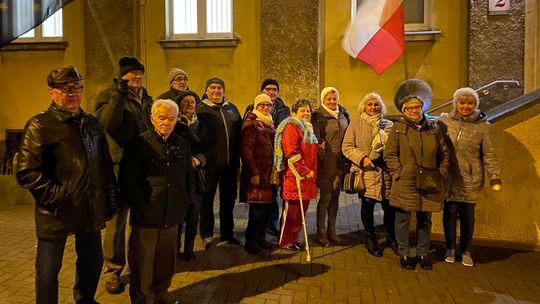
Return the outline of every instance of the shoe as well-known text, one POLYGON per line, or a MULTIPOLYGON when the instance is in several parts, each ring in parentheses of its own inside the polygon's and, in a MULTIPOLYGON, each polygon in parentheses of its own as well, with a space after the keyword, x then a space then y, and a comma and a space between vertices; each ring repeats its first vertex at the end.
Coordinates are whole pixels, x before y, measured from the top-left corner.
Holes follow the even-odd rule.
POLYGON ((395 255, 398 255, 398 246, 395 237, 389 234, 385 234, 386 236, 386 243, 385 241, 386 248, 390 248, 395 255))
POLYGON ((456 250, 454 249, 447 249, 444 256, 444 261, 448 263, 454 263, 455 261, 455 254, 456 250))
POLYGON ((413 270, 415 269, 416 261, 412 257, 408 256, 400 256, 399 258, 401 267, 407 270, 413 270))
POLYGON ((330 245, 329 241, 328 240, 326 230, 325 232, 324 228, 317 228, 317 231, 316 242, 320 245, 324 247, 329 247, 330 245))
POLYGON ((207 237, 203 239, 203 243, 206 250, 207 250, 212 247, 213 242, 213 238, 211 237, 207 237))
POLYGON ((304 249, 304 248, 299 242, 295 242, 292 247, 294 249, 292 250, 299 251, 303 251, 304 249))
POLYGON ((329 225, 327 229, 327 237, 329 241, 338 246, 343 246, 347 244, 338 236, 336 232, 335 225, 329 225))
POLYGON ((233 236, 230 237, 226 239, 226 240, 229 245, 241 245, 241 243, 238 239, 233 236))
POLYGON ((462 253, 462 264, 467 267, 472 267, 474 266, 474 262, 471 256, 471 252, 467 251, 466 251, 462 253))
POLYGON ((273 246, 272 244, 268 242, 265 239, 261 239, 257 241, 257 245, 262 249, 267 250, 272 250, 273 246))
POLYGON ((425 270, 432 270, 433 268, 432 264, 429 260, 427 256, 421 256, 417 257, 418 262, 421 268, 425 270))
POLYGON ((183 260, 187 262, 189 262, 196 259, 196 257, 193 252, 184 252, 183 255, 183 260))
POLYGON ((118 276, 114 275, 111 278, 105 282, 106 290, 111 294, 119 294, 125 291, 125 284, 121 282, 118 276))
POLYGON ((246 241, 246 245, 245 243, 244 248, 249 254, 255 255, 259 254, 261 251, 261 249, 255 242, 251 241, 246 241))
POLYGON ((376 235, 373 233, 367 233, 366 243, 365 245, 368 252, 370 254, 376 257, 381 257, 383 256, 383 252, 379 247, 377 241, 376 235))

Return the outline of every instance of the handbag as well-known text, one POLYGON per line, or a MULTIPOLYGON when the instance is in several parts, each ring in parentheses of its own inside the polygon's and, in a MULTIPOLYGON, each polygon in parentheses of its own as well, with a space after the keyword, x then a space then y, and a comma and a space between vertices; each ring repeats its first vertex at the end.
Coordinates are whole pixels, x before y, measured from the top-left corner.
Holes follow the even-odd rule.
MULTIPOLYGON (((426 194, 430 194, 439 193, 443 189, 443 185, 442 176, 437 168, 433 169, 427 168, 419 164, 418 163, 409 139, 407 135, 408 144, 416 166, 415 175, 416 173, 416 189, 421 193, 426 194)), ((420 151, 423 151, 422 146, 420 151)))
POLYGON ((358 193, 364 190, 365 186, 363 176, 363 171, 359 170, 352 170, 345 174, 345 175, 343 179, 343 191, 349 194, 353 194, 358 193))
POLYGON ((207 192, 208 190, 206 182, 205 172, 203 168, 201 166, 197 166, 194 171, 195 171, 194 175, 196 184, 197 192, 200 194, 207 192))
POLYGON ((280 172, 278 172, 276 167, 274 166, 273 165, 272 169, 269 183, 272 185, 276 186, 280 186, 281 184, 281 177, 280 172))

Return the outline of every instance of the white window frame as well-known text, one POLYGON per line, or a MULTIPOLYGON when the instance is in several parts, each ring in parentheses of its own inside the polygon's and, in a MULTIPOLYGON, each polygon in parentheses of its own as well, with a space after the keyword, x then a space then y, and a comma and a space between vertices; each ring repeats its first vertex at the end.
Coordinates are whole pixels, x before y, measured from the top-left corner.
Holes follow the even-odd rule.
POLYGON ((173 33, 174 27, 174 23, 173 17, 174 15, 173 8, 174 7, 173 2, 176 0, 165 0, 166 4, 166 9, 165 13, 166 17, 166 33, 167 39, 172 40, 182 40, 205 39, 233 39, 233 23, 234 18, 233 13, 234 0, 231 0, 230 14, 231 16, 230 32, 220 33, 207 33, 206 3, 206 0, 197 0, 197 33, 189 34, 177 34, 173 33))
MULTIPOLYGON (((426 31, 432 29, 431 23, 432 9, 432 0, 424 0, 424 12, 423 23, 405 23, 405 32, 426 31)), ((361 0, 351 0, 352 3, 351 8, 351 20, 355 16, 358 4, 361 0)))
POLYGON ((58 36, 43 36, 43 23, 37 26, 33 29, 34 31, 34 36, 32 37, 21 37, 17 38, 14 42, 20 42, 24 43, 29 42, 56 42, 63 41, 63 15, 62 8, 55 12, 55 13, 47 18, 44 22, 45 22, 51 18, 54 18, 58 13, 61 14, 61 18, 59 20, 59 24, 57 25, 61 27, 62 35, 58 36))

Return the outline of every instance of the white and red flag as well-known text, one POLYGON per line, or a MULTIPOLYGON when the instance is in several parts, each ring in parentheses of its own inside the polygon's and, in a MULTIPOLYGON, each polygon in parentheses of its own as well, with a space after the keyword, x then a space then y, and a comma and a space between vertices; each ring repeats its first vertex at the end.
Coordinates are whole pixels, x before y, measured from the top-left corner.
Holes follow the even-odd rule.
POLYGON ((343 49, 351 56, 368 64, 380 75, 398 59, 399 59, 404 52, 405 48, 404 29, 403 6, 403 0, 363 0, 359 7, 344 36, 342 43, 343 49))

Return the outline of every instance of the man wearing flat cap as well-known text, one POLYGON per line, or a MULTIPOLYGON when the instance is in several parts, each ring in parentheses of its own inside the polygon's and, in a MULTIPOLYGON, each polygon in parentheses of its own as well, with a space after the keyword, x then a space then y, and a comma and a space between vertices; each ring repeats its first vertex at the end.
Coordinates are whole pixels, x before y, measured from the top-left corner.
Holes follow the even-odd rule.
POLYGON ((105 228, 105 220, 113 216, 117 203, 117 187, 107 143, 106 137, 97 119, 80 108, 83 89, 82 77, 73 66, 52 69, 47 79, 52 102, 47 110, 31 118, 26 124, 18 156, 16 175, 19 184, 30 191, 35 200, 35 221, 37 236, 36 277, 36 304, 58 303, 58 275, 60 270, 67 237, 73 234, 75 238, 75 248, 77 256, 75 284, 73 290, 75 303, 96 303, 94 299, 103 263, 100 229, 105 228))
MULTIPOLYGON (((123 148, 133 139, 142 133, 153 128, 150 120, 151 108, 153 101, 142 84, 145 76, 145 67, 136 57, 122 57, 119 61, 119 77, 114 79, 112 86, 99 93, 97 97, 96 110, 97 117, 109 136, 109 140, 112 158, 115 164, 119 164, 123 148)), ((128 204, 122 199, 118 212, 112 220, 108 222, 103 243, 104 250, 106 291, 115 294, 123 292, 125 284, 120 280, 120 276, 126 264, 125 241, 125 230, 128 211, 128 204)))
POLYGON ((214 213, 213 208, 214 198, 218 185, 220 196, 219 205, 220 227, 220 241, 232 245, 239 245, 240 241, 234 237, 233 231, 234 225, 233 210, 237 194, 237 175, 240 164, 240 145, 241 117, 237 107, 224 97, 225 86, 224 81, 217 77, 212 77, 206 83, 206 90, 203 96, 203 100, 197 107, 196 111, 198 119, 206 126, 209 135, 208 142, 210 148, 205 156, 207 160, 206 171, 207 192, 203 194, 200 216, 200 234, 206 249, 210 247, 213 241, 214 223, 214 213))
POLYGON ((157 97, 157 99, 164 99, 175 100, 181 92, 189 91, 188 82, 188 78, 187 74, 184 70, 177 68, 172 68, 169 73, 168 78, 170 89, 164 92, 157 97))

